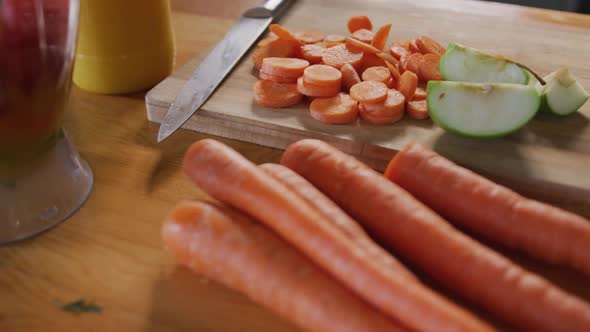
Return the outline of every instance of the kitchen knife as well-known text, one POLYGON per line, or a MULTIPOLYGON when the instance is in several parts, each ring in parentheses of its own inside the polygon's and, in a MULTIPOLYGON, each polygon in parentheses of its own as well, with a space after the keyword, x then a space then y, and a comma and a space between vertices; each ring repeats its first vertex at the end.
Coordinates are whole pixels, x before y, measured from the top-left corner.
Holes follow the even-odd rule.
POLYGON ((159 129, 158 142, 161 142, 183 125, 203 104, 248 50, 276 17, 295 0, 268 0, 258 7, 252 8, 243 13, 238 22, 228 31, 224 37, 207 56, 201 63, 181 90, 170 107, 159 129))

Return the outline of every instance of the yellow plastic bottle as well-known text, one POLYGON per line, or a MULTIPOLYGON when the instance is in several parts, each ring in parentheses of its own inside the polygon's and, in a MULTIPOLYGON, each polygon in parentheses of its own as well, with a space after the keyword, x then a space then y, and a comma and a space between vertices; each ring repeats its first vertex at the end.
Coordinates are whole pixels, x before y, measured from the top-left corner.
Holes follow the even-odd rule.
POLYGON ((107 94, 122 94, 136 92, 151 88, 171 73, 174 62, 174 38, 171 23, 170 0, 80 0, 80 24, 77 51, 73 79, 77 86, 88 91, 107 94))

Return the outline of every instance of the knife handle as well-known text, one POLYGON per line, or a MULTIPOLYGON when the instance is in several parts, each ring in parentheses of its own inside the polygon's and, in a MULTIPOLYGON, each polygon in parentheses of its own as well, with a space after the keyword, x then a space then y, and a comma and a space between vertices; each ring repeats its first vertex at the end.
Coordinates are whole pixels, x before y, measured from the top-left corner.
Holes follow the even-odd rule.
POLYGON ((267 0, 259 6, 250 9, 246 11, 243 15, 244 17, 255 18, 273 18, 277 16, 295 0, 267 0))

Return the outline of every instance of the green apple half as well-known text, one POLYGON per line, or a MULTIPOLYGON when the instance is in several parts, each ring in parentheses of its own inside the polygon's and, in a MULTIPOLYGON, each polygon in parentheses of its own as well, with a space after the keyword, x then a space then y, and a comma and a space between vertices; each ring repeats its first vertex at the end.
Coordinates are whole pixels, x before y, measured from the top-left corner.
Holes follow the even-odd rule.
POLYGON ((504 58, 486 53, 477 49, 468 47, 458 44, 450 43, 445 54, 441 58, 439 65, 440 71, 445 80, 452 81, 477 82, 484 83, 503 83, 528 84, 530 77, 529 73, 518 65, 504 58))
POLYGON ((544 78, 546 85, 536 84, 536 88, 541 95, 541 111, 550 112, 559 115, 567 115, 576 112, 590 97, 578 81, 572 76, 567 67, 565 67, 551 73, 544 78))
POLYGON ((519 129, 531 120, 539 109, 540 103, 540 96, 535 87, 526 85, 503 83, 478 83, 443 81, 429 81, 427 88, 427 101, 430 115, 433 121, 446 130, 464 136, 480 138, 489 138, 503 136, 519 129))

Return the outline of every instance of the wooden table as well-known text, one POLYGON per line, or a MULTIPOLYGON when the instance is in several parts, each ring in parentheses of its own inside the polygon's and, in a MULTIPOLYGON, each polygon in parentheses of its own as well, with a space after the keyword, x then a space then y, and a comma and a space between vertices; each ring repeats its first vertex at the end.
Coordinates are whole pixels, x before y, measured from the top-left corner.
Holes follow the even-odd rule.
MULTIPOLYGON (((94 170, 96 181, 92 196, 80 211, 56 229, 30 240, 0 248, 0 331, 296 331, 293 327, 271 313, 251 303, 247 298, 214 283, 205 281, 182 268, 177 268, 162 247, 160 232, 162 219, 173 205, 180 200, 200 197, 204 194, 193 186, 180 171, 182 154, 193 141, 209 136, 187 131, 180 131, 159 146, 155 142, 157 127, 146 120, 143 93, 127 96, 104 96, 87 93, 76 89, 73 94, 74 108, 67 116, 66 125, 78 149, 94 170), (101 314, 85 314, 77 316, 60 310, 57 304, 79 299, 91 300, 105 308, 101 314)), ((203 0, 172 0, 177 44, 177 66, 182 65, 220 39, 242 10, 257 1, 203 0)), ((468 10, 484 11, 489 15, 520 15, 567 25, 590 26, 590 16, 567 14, 499 5, 467 3, 468 10)), ((566 289, 590 300, 588 280, 573 272, 543 265, 512 253, 507 253, 518 262, 550 279, 566 289)), ((221 139, 256 163, 278 161, 281 151, 235 141, 221 139)))

